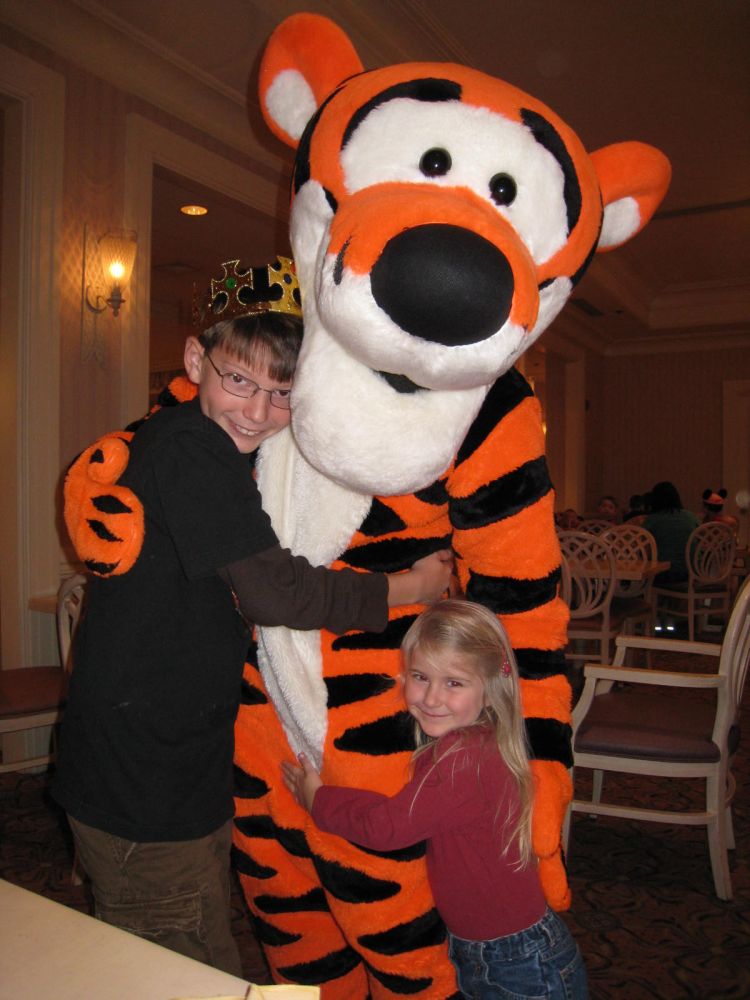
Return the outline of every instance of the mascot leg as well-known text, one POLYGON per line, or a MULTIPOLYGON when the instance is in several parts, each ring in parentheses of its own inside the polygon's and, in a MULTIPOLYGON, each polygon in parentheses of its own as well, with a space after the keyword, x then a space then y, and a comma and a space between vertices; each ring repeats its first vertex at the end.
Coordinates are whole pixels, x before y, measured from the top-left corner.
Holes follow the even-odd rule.
POLYGON ((294 757, 256 669, 247 665, 242 703, 236 724, 235 863, 256 930, 275 981, 322 986, 322 1000, 396 1000, 407 996, 425 1000, 447 1000, 460 997, 447 953, 444 929, 435 911, 428 889, 421 847, 378 857, 361 851, 345 841, 320 833, 284 787, 279 764, 294 757))
POLYGON ((359 955, 349 947, 329 910, 327 900, 314 867, 303 830, 307 817, 282 784, 280 764, 293 757, 284 733, 256 670, 246 665, 243 702, 236 722, 234 858, 242 889, 253 917, 254 928, 276 983, 291 982, 307 985, 321 985, 324 1000, 365 1000, 368 996, 367 974, 359 955))

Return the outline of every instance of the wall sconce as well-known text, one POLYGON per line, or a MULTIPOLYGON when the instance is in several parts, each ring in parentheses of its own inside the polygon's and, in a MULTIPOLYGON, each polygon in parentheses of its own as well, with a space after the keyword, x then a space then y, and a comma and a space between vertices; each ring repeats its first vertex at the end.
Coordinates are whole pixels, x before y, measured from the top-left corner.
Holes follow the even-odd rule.
POLYGON ((123 289, 127 286, 134 264, 137 246, 137 234, 132 230, 112 230, 100 237, 96 243, 85 243, 84 268, 84 296, 87 307, 94 313, 103 313, 109 306, 114 316, 118 316, 120 308, 124 304, 123 289))

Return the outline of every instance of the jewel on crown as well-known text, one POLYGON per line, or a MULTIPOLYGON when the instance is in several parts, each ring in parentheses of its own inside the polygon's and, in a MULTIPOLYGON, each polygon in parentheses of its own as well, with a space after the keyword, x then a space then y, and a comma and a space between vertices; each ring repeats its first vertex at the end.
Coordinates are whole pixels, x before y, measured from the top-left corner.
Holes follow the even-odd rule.
POLYGON ((202 311, 198 307, 194 296, 194 321, 199 325, 212 319, 216 321, 247 315, 270 312, 276 312, 302 317, 301 300, 294 260, 279 255, 272 264, 242 269, 239 258, 222 263, 223 274, 221 278, 212 278, 202 311))

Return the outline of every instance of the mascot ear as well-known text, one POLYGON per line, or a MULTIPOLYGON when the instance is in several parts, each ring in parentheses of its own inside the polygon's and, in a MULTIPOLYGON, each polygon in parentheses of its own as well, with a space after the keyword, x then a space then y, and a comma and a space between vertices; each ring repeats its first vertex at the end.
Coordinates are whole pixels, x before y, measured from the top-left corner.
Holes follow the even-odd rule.
POLYGON ((603 223, 597 250, 604 251, 612 249, 626 242, 644 227, 656 210, 668 188, 671 176, 671 167, 668 159, 657 148, 638 142, 623 142, 594 151, 591 156, 600 185, 604 210, 603 223))
POLYGON ((362 64, 352 44, 344 32, 333 21, 318 15, 302 13, 285 19, 270 36, 260 65, 259 86, 262 113, 268 125, 275 135, 288 145, 296 147, 307 123, 328 95, 345 79, 364 70, 362 64))

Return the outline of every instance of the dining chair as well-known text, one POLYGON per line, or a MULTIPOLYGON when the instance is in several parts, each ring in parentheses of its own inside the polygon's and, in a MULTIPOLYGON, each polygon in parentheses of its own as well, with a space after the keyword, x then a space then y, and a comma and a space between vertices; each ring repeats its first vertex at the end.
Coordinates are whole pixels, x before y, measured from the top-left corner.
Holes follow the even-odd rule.
POLYGON ((56 606, 56 618, 61 665, 39 666, 0 670, 0 735, 19 732, 28 732, 43 727, 51 727, 51 742, 48 752, 12 761, 3 760, 0 764, 0 774, 48 765, 54 760, 56 752, 56 728, 62 718, 67 694, 67 683, 71 665, 70 651, 72 636, 82 609, 86 577, 76 573, 62 582, 58 591, 56 606))
POLYGON ((613 550, 600 536, 581 531, 560 532, 557 538, 570 575, 570 597, 568 603, 570 614, 566 658, 571 661, 598 660, 605 663, 609 660, 611 643, 624 626, 625 617, 611 607, 615 586, 615 564, 613 550))
MULTIPOLYGON (((615 613, 624 615, 627 620, 626 632, 631 632, 634 625, 641 624, 645 635, 652 631, 655 617, 655 610, 653 594, 653 576, 645 573, 642 578, 637 580, 617 579, 612 605, 615 613)), ((613 526, 601 536, 612 548, 616 564, 620 563, 637 565, 656 562, 657 556, 657 545, 653 534, 641 526, 626 523, 613 526)))
POLYGON ((657 610, 676 617, 687 618, 689 639, 694 640, 696 632, 696 622, 700 617, 706 624, 710 615, 717 615, 724 619, 728 617, 732 600, 732 573, 736 543, 734 532, 729 525, 717 522, 709 522, 694 529, 687 541, 685 555, 688 577, 684 582, 654 584, 653 593, 657 610))
POLYGON ((610 530, 613 526, 612 522, 603 519, 595 518, 584 518, 579 523, 578 530, 597 535, 600 535, 610 530))
POLYGON ((619 636, 613 665, 586 664, 583 691, 573 713, 574 795, 562 835, 567 850, 571 824, 569 814, 579 812, 595 815, 673 824, 706 826, 715 891, 720 900, 733 898, 727 851, 734 848, 731 802, 736 787, 730 767, 739 742, 739 710, 750 658, 750 580, 744 584, 735 603, 722 645, 657 637, 619 636), (645 790, 637 780, 627 783, 635 802, 622 805, 623 790, 619 782, 615 802, 602 802, 604 772, 669 777, 670 804, 665 807, 660 796, 658 809, 643 802, 645 790), (629 648, 678 655, 680 670, 638 669, 623 666, 629 648), (677 779, 699 779, 705 780, 705 801, 698 810, 686 807, 691 785, 677 786, 677 779), (592 797, 579 798, 578 771, 583 768, 593 769, 592 797), (697 656, 718 658, 718 671, 702 672, 702 662, 690 663, 697 656))

